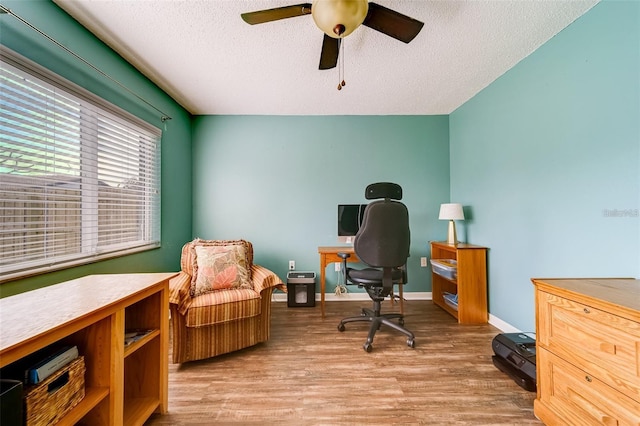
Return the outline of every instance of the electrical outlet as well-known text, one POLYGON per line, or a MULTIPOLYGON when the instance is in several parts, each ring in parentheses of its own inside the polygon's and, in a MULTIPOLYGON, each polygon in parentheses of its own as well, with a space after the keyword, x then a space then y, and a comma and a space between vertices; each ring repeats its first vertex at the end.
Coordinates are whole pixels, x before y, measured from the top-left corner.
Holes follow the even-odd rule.
POLYGON ((421 257, 420 259, 420 263, 421 267, 427 267, 427 257, 421 257))
POLYGON ((295 270, 295 262, 294 260, 290 260, 289 263, 289 270, 295 270))
POLYGON ((341 270, 341 267, 342 265, 343 264, 335 262, 337 263, 334 263, 335 267, 335 271, 338 272, 342 271, 341 270))

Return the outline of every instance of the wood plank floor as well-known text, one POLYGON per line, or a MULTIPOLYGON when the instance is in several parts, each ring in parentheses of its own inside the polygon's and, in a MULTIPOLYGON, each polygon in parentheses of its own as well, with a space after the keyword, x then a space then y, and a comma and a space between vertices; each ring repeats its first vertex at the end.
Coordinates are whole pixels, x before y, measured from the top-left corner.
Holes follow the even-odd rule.
MULTIPOLYGON (((376 335, 371 354, 362 349, 369 323, 348 324, 345 332, 338 332, 337 325, 343 317, 358 315, 361 307, 371 307, 369 302, 327 302, 327 317, 322 321, 319 306, 290 308, 283 302, 273 303, 271 339, 266 343, 212 359, 179 365, 169 364, 169 414, 153 415, 146 425, 223 425, 227 424, 294 425, 448 425, 542 425, 533 415, 534 393, 523 390, 491 363, 491 340, 500 331, 490 325, 458 325, 453 318, 429 301, 405 300, 405 326, 416 334, 416 348, 406 347, 406 337, 392 330, 383 328, 376 335)), ((386 302, 382 311, 390 309, 386 302)))

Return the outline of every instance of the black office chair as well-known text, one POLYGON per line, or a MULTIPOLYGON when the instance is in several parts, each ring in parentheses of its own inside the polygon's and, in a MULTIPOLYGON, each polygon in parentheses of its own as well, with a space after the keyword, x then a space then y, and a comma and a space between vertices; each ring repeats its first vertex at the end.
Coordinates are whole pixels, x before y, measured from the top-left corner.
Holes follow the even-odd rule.
POLYGON ((337 253, 341 257, 346 285, 350 282, 365 289, 373 301, 373 310, 363 308, 361 316, 344 318, 337 327, 340 332, 345 331, 345 323, 364 321, 371 322, 368 336, 363 348, 369 353, 372 349, 372 343, 376 332, 383 324, 407 335, 407 345, 411 348, 415 347, 414 334, 405 328, 403 315, 397 313, 381 314, 381 302, 388 296, 393 297, 393 285, 406 283, 406 262, 409 255, 410 235, 408 211, 405 205, 395 200, 402 200, 402 189, 398 184, 382 182, 368 185, 364 196, 368 199, 381 199, 367 205, 361 225, 354 239, 354 251, 360 261, 371 267, 364 269, 354 269, 347 266, 348 253, 337 253))

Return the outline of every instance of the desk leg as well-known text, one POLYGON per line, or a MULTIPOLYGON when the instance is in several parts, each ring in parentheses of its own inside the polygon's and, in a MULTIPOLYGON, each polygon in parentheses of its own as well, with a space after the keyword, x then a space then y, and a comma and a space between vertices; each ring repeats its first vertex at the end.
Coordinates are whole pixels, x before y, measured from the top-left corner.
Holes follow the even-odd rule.
POLYGON ((323 255, 321 255, 320 258, 320 282, 321 304, 321 313, 323 320, 325 316, 325 270, 326 266, 325 259, 323 255))

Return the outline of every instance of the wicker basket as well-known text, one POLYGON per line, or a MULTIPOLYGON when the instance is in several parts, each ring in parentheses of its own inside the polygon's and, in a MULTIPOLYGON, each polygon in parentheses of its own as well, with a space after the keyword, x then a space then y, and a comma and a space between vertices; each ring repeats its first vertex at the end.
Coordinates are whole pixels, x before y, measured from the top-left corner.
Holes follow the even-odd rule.
POLYGON ((79 356, 69 364, 52 375, 42 382, 25 390, 26 426, 32 426, 49 425, 57 422, 82 400, 85 394, 85 365, 83 356, 79 356))

